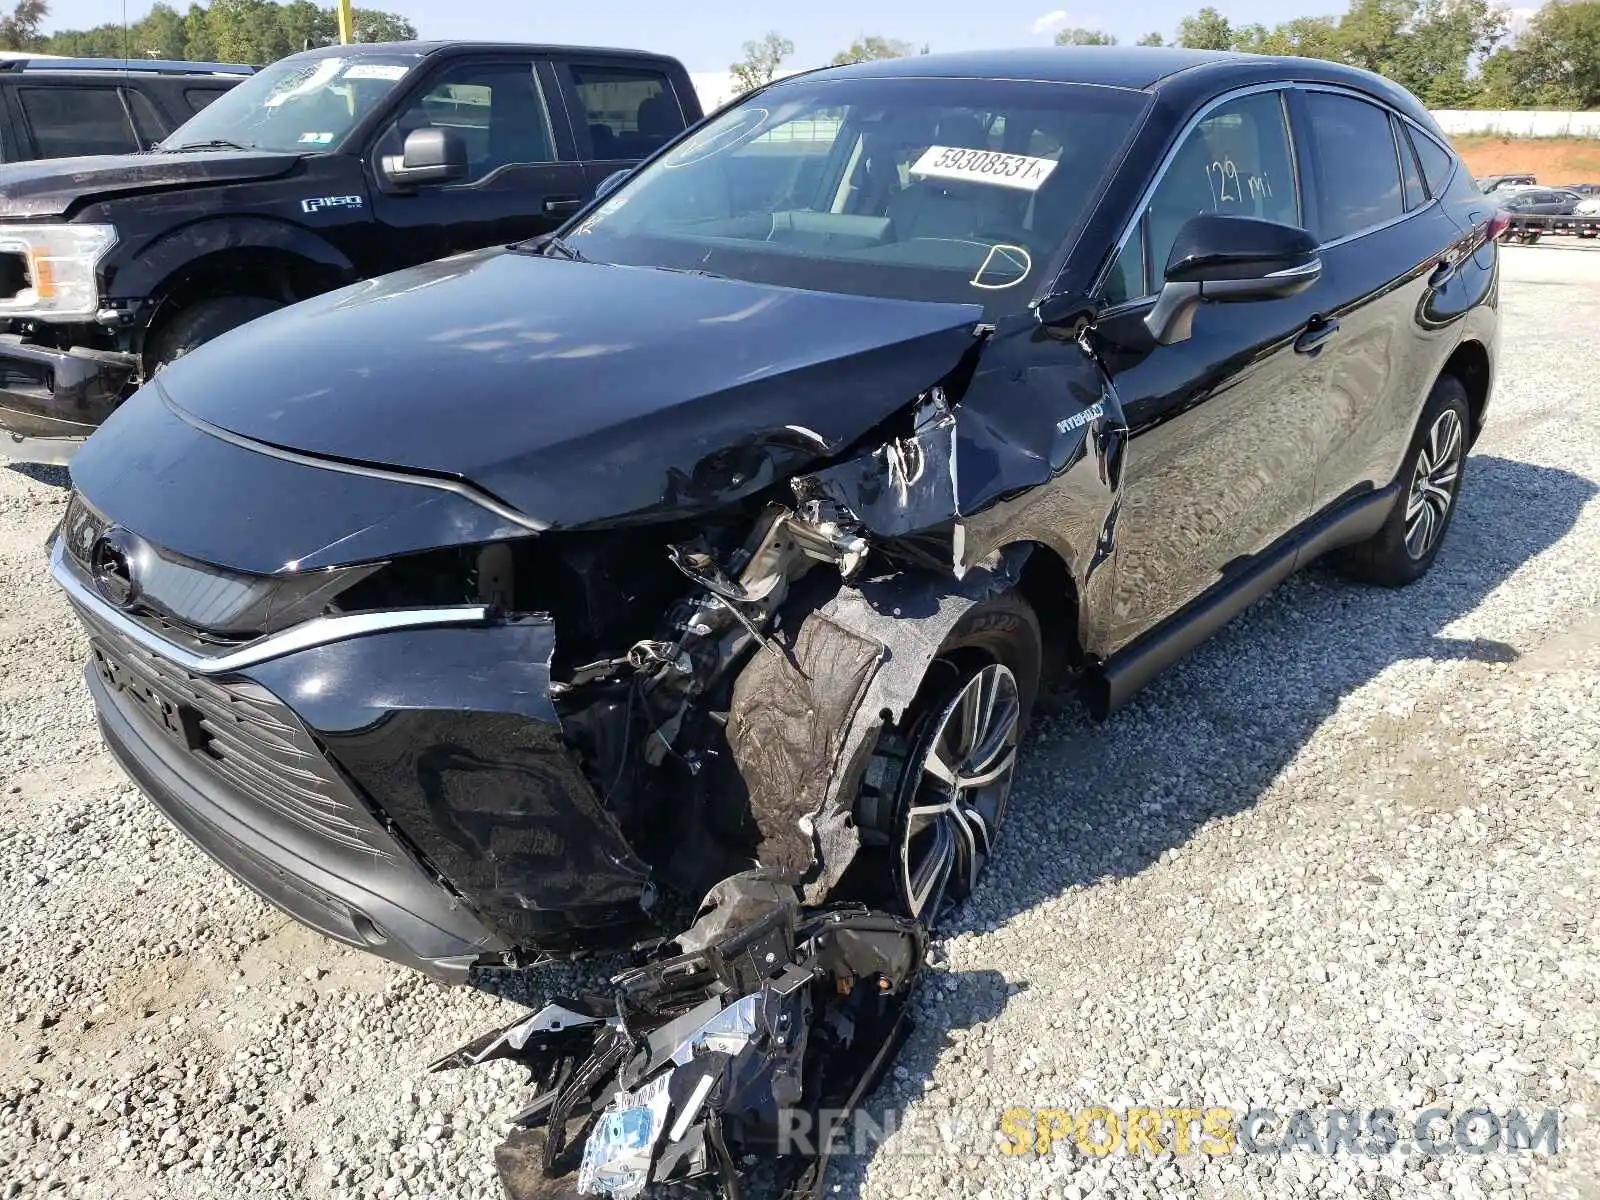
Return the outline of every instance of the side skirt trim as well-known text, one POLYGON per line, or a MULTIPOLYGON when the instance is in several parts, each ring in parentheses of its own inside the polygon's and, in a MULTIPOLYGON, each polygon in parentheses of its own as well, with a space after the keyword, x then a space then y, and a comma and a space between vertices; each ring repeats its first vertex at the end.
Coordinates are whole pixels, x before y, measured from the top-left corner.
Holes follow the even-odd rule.
POLYGON ((1263 555, 1254 570, 1219 584, 1112 657, 1086 679, 1084 686, 1090 710, 1098 720, 1107 717, 1152 679, 1205 640, 1298 569, 1337 548, 1365 540, 1380 530, 1400 492, 1398 483, 1353 499, 1305 526, 1263 555))

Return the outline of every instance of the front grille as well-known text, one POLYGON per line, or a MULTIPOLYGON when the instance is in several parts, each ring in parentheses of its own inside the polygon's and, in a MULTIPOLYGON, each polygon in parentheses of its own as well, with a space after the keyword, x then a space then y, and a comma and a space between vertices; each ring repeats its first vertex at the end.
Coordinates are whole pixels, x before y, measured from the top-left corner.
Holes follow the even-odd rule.
POLYGON ((90 634, 93 667, 125 711, 140 713, 164 735, 171 746, 264 809, 333 843, 392 861, 395 855, 361 804, 296 716, 271 693, 249 681, 219 682, 195 675, 139 645, 79 607, 78 611, 90 634))

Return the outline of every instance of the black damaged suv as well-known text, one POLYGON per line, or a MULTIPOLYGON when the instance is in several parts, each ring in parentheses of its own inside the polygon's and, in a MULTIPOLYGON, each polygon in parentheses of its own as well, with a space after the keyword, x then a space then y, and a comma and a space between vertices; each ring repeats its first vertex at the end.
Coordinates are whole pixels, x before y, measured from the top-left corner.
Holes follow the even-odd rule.
POLYGON ((72 465, 76 491, 53 551, 53 571, 91 634, 89 682, 110 747, 159 808, 237 876, 328 935, 440 975, 628 938, 669 892, 692 896, 756 864, 800 885, 808 902, 846 893, 932 922, 972 890, 995 842, 1041 675, 1067 669, 1101 714, 1296 568, 1329 554, 1353 577, 1391 586, 1419 579, 1438 556, 1490 398, 1498 340, 1495 215, 1418 101, 1377 76, 1324 63, 1174 50, 1060 49, 905 59, 797 75, 753 94, 653 157, 553 237, 451 259, 350 287, 262 319, 171 365, 114 415, 72 465))
MULTIPOLYGON (((653 152, 702 116, 691 82, 679 62, 631 51, 443 42, 337 46, 306 52, 270 65, 189 119, 153 151, 0 166, 0 433, 0 453, 21 460, 62 462, 129 393, 158 369, 219 334, 288 304, 355 281, 452 254, 551 231, 583 205, 601 179, 653 152)), ((118 91, 102 87, 106 102, 122 110, 118 91)))

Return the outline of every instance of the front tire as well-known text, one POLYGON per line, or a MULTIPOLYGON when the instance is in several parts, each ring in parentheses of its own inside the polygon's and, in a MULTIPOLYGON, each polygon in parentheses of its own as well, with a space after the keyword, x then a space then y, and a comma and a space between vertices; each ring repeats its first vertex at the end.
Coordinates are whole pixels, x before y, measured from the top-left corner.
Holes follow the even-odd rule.
POLYGON ((1025 600, 1010 591, 973 608, 947 637, 899 727, 883 736, 856 808, 864 843, 847 881, 848 890, 934 927, 972 893, 991 856, 1015 776, 1018 749, 1026 731, 1040 679, 1043 645, 1037 618, 1025 600))
POLYGON ((284 307, 280 302, 257 296, 221 296, 199 302, 178 312, 160 328, 151 340, 146 358, 153 373, 205 343, 253 320, 284 307))
POLYGON ((1437 381, 1427 401, 1401 475, 1403 488, 1382 528, 1373 537, 1340 553, 1333 562, 1345 575, 1362 582, 1391 587, 1405 586, 1423 577, 1433 565, 1454 515, 1466 463, 1471 416, 1466 389, 1455 376, 1446 375, 1437 381))

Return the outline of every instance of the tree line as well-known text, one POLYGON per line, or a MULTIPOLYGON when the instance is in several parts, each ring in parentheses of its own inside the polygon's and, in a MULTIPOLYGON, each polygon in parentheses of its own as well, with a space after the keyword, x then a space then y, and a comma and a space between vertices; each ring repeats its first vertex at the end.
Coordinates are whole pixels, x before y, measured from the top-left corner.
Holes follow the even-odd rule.
MULTIPOLYGON (((1217 8, 1208 6, 1182 20, 1170 41, 1159 30, 1142 36, 1136 44, 1314 57, 1372 70, 1407 88, 1431 108, 1532 108, 1587 109, 1600 107, 1600 0, 1549 0, 1521 27, 1513 30, 1504 9, 1489 0, 1350 0, 1349 10, 1336 17, 1297 17, 1272 26, 1256 23, 1235 25, 1217 8)), ((744 57, 730 68, 743 91, 773 80, 795 48, 789 39, 776 32, 744 45, 744 57)), ((863 36, 833 58, 834 64, 910 55, 919 51, 902 39, 863 36)), ((1116 37, 1095 28, 1071 27, 1055 34, 1061 45, 1116 45, 1116 37)))
MULTIPOLYGON (((273 0, 212 0, 207 6, 192 2, 185 13, 166 3, 156 3, 145 17, 126 26, 112 22, 85 30, 69 30, 47 35, 41 31, 50 9, 46 0, 21 0, 9 16, 0 17, 0 48, 78 57, 149 58, 235 63, 264 64, 306 48, 338 40, 336 8, 306 0, 278 3, 273 0)), ((365 42, 416 39, 418 30, 408 20, 386 11, 354 9, 356 39, 365 42)))

